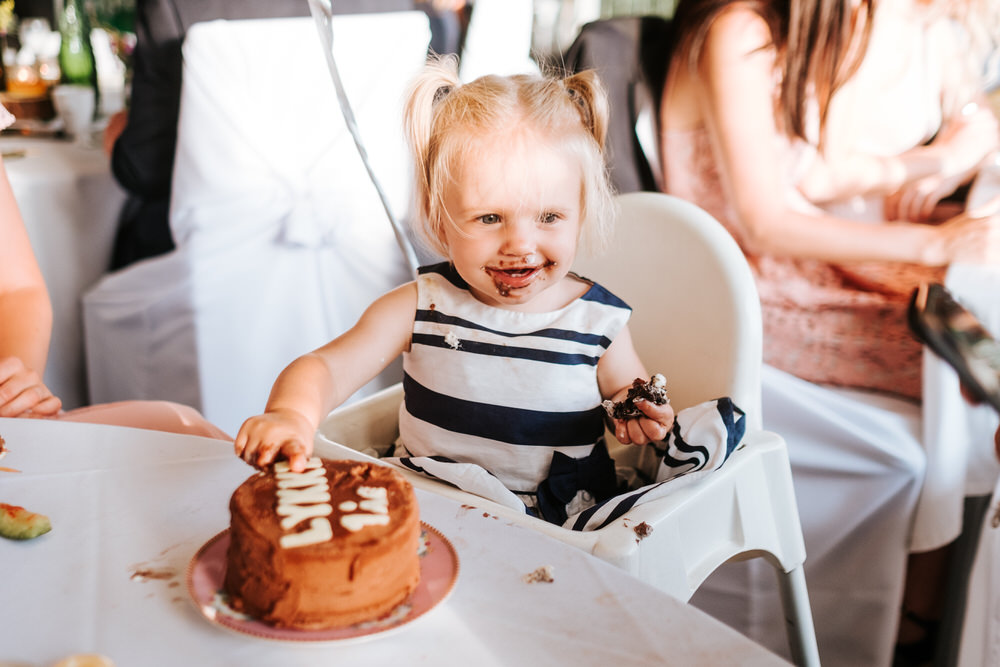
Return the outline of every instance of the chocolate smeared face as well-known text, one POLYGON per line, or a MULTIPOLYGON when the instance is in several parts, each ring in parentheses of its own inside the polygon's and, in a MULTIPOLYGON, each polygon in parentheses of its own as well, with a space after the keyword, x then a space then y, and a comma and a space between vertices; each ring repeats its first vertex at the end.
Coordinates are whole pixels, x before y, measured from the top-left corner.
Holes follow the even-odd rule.
POLYGON ((550 144, 529 130, 516 130, 512 136, 478 138, 479 150, 470 151, 455 171, 456 177, 446 189, 444 198, 445 210, 452 224, 445 225, 446 240, 452 262, 477 299, 489 305, 520 310, 551 310, 564 305, 559 290, 550 290, 566 277, 575 256, 582 219, 582 173, 580 163, 566 150, 550 144))
POLYGON ((492 278, 497 294, 502 298, 509 297, 518 290, 530 286, 537 277, 544 280, 550 269, 556 268, 557 263, 551 261, 541 265, 536 264, 530 256, 521 260, 516 260, 509 262, 500 262, 494 266, 484 266, 483 270, 492 278))

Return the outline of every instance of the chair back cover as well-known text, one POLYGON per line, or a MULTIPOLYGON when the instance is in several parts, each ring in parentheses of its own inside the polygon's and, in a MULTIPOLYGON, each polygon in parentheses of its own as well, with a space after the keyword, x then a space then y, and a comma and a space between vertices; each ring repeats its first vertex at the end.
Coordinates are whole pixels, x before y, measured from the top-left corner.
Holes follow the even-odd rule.
MULTIPOLYGON (((234 434, 244 419, 263 410, 273 380, 292 359, 331 340, 351 326, 375 297, 411 278, 383 207, 343 121, 315 22, 307 17, 205 22, 190 27, 184 45, 184 71, 170 219, 177 250, 105 277, 83 299, 92 402, 137 398, 174 400, 197 407, 214 423, 234 434)), ((410 161, 400 123, 404 89, 425 60, 430 33, 422 11, 336 16, 333 21, 335 56, 373 167, 398 217, 405 219, 410 196, 410 161)), ((368 385, 361 396, 400 377, 396 370, 368 385)))

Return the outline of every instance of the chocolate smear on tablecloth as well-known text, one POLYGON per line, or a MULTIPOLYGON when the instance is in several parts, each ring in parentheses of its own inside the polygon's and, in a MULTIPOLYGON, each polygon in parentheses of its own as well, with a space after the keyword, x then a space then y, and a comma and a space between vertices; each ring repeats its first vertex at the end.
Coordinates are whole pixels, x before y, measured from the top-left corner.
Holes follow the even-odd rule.
POLYGON ((135 568, 129 578, 134 581, 161 580, 170 580, 176 576, 176 571, 171 568, 135 568))
POLYGON ((554 568, 550 565, 543 565, 532 572, 523 576, 523 581, 528 584, 539 583, 550 583, 554 582, 554 568))

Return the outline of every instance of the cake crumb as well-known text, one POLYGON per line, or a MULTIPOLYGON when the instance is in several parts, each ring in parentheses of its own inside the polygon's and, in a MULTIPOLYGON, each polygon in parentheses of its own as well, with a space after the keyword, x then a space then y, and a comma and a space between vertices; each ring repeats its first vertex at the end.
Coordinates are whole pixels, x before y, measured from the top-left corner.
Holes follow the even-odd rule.
POLYGON ((444 337, 445 343, 455 350, 459 349, 460 345, 460 341, 457 335, 453 331, 449 331, 444 337))
POLYGON ((635 526, 633 530, 639 539, 641 540, 650 535, 653 531, 653 527, 644 521, 639 524, 635 526))
POLYGON ((636 378, 622 401, 616 402, 607 399, 601 403, 610 418, 620 420, 635 419, 643 416, 642 412, 635 404, 635 400, 644 400, 657 405, 662 405, 670 402, 666 390, 666 378, 661 374, 657 373, 652 375, 648 383, 641 378, 636 378))
POLYGON ((7 450, 6 445, 4 438, 0 435, 0 460, 7 454, 7 450))
POLYGON ((554 568, 550 565, 544 565, 523 577, 523 581, 529 584, 541 582, 544 583, 550 583, 554 582, 554 578, 553 574, 554 568))

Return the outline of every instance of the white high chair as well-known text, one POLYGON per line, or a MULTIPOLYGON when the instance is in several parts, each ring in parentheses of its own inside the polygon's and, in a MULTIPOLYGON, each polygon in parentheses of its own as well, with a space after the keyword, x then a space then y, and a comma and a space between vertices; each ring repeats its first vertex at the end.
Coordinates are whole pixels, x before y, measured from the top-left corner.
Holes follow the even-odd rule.
MULTIPOLYGON (((672 402, 676 410, 726 395, 747 412, 748 427, 743 446, 734 452, 722 468, 659 499, 636 506, 608 526, 591 532, 570 531, 403 469, 414 486, 447 496, 579 547, 686 601, 707 576, 728 559, 763 557, 775 567, 782 596, 792 657, 800 665, 820 664, 803 569, 805 552, 785 443, 780 436, 760 429, 761 324, 758 298, 750 270, 734 241, 709 214, 689 203, 667 195, 649 192, 620 195, 621 216, 615 246, 599 260, 577 261, 576 271, 601 283, 635 308, 630 327, 638 350, 649 371, 665 373, 672 402), (635 529, 644 522, 653 530, 642 538, 635 529)), ((398 384, 331 414, 317 429, 316 450, 320 456, 374 460, 361 450, 384 448, 398 436, 397 419, 403 389, 398 384)), ((616 462, 637 465, 633 449, 609 439, 616 462)))

